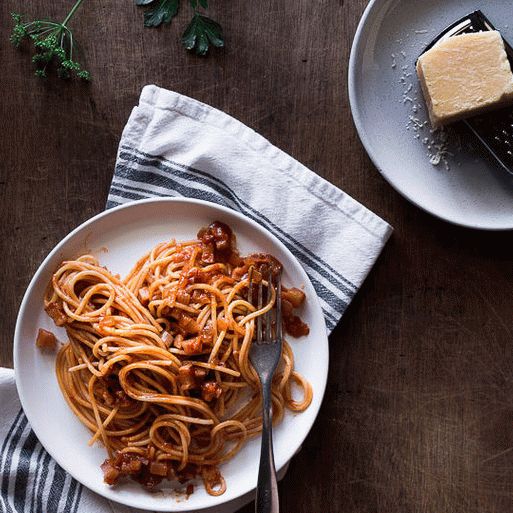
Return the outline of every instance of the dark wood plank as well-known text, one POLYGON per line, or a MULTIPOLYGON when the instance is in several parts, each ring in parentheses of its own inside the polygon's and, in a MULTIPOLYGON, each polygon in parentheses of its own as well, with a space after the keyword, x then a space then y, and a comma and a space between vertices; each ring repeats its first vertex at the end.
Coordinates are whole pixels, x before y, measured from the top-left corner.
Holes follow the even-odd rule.
MULTIPOLYGON (((352 513, 399 512, 503 513, 513 509, 513 410, 512 349, 513 237, 511 233, 481 233, 450 226, 414 208, 391 189, 377 173, 363 151, 352 124, 346 91, 347 63, 351 43, 365 0, 313 2, 307 1, 213 2, 211 12, 226 28, 227 48, 203 59, 185 53, 178 40, 188 16, 185 8, 171 28, 143 30, 140 11, 129 1, 86 1, 74 25, 94 81, 88 86, 51 80, 44 83, 32 77, 29 57, 7 46, 8 28, 4 21, 0 29, 3 71, 0 86, 2 120, 0 194, 2 262, 0 365, 11 365, 12 337, 17 310, 25 287, 46 253, 71 229, 103 209, 121 131, 143 85, 155 83, 202 100, 224 110, 256 129, 271 141, 390 221, 397 229, 380 260, 331 339, 331 362, 328 388, 319 419, 280 487, 284 511, 303 513, 321 511, 352 513)), ((27 0, 21 6, 30 15, 60 15, 63 3, 27 0)), ((0 18, 6 21, 9 11, 20 9, 21 2, 6 0, 0 3, 0 18)), ((240 513, 254 511, 250 505, 240 513)))

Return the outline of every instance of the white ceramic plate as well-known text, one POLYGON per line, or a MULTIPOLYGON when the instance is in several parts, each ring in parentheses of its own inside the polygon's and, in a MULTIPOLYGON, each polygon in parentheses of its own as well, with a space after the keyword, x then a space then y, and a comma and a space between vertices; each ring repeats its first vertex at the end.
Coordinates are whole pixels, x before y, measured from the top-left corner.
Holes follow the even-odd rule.
POLYGON ((197 200, 164 198, 139 201, 118 207, 98 215, 80 226, 59 243, 42 264, 29 285, 20 309, 15 332, 14 359, 17 387, 24 410, 32 427, 44 447, 63 468, 84 485, 109 499, 138 508, 157 511, 185 511, 217 506, 249 492, 256 486, 260 442, 258 438, 249 442, 234 459, 221 467, 228 489, 221 497, 210 497, 199 484, 186 502, 183 497, 179 503, 171 493, 150 494, 135 483, 129 481, 112 488, 104 484, 99 466, 106 458, 104 449, 100 446, 90 447, 86 444, 90 435, 66 405, 57 383, 54 368, 55 355, 40 351, 35 345, 36 332, 41 327, 54 331, 62 341, 66 339, 64 330, 56 328, 43 310, 43 294, 52 274, 62 260, 88 252, 95 254, 111 271, 125 275, 140 256, 156 244, 174 237, 179 241, 194 238, 199 228, 215 220, 225 221, 234 230, 242 254, 258 251, 272 252, 284 265, 284 284, 304 286, 308 301, 301 315, 310 327, 310 336, 291 341, 296 359, 296 367, 312 384, 314 393, 312 405, 302 414, 288 414, 274 432, 276 466, 281 469, 300 447, 316 418, 324 393, 328 369, 328 344, 325 324, 319 303, 312 285, 299 263, 280 241, 255 222, 229 209, 197 200))
POLYGON ((429 162, 430 142, 433 138, 428 126, 415 131, 414 122, 408 123, 410 114, 421 123, 428 119, 415 71, 415 61, 429 42, 451 23, 477 9, 481 9, 508 41, 513 43, 513 12, 510 0, 372 0, 365 11, 354 39, 349 68, 349 95, 354 121, 362 142, 374 163, 386 180, 400 193, 416 205, 440 218, 467 227, 491 230, 513 229, 513 179, 492 160, 483 155, 478 143, 469 137, 458 143, 455 136, 449 138, 449 150, 454 156, 448 156, 449 169, 442 163, 435 167, 429 162))

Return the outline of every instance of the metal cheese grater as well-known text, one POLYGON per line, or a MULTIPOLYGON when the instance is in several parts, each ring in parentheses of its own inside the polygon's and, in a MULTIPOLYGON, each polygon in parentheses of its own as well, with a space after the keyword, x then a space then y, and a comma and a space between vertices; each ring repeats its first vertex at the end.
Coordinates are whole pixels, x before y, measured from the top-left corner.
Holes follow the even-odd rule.
MULTIPOLYGON (((513 175, 513 107, 507 107, 467 119, 462 121, 501 165, 507 171, 513 175)), ((423 54, 438 43, 455 35, 492 30, 497 30, 481 11, 477 10, 454 23, 444 31, 432 42, 426 47, 423 54)), ((513 48, 504 40, 506 53, 513 68, 513 48)))

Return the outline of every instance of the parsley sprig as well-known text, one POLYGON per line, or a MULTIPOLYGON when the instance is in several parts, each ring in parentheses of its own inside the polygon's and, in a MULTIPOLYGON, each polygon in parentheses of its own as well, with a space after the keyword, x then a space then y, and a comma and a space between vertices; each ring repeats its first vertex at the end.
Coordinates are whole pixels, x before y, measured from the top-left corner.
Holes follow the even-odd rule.
MULTIPOLYGON (((184 32, 181 39, 183 46, 188 50, 193 50, 199 55, 203 56, 207 54, 210 46, 219 47, 224 47, 224 41, 222 28, 217 22, 201 13, 200 9, 208 9, 208 0, 189 0, 191 6, 194 12, 191 20, 184 32)), ((173 18, 177 15, 180 5, 180 0, 135 0, 137 5, 150 7, 144 12, 144 25, 147 27, 157 27, 164 23, 170 23, 173 18)))
POLYGON ((83 0, 77 0, 65 19, 61 22, 46 20, 25 21, 23 15, 16 13, 11 13, 14 24, 10 39, 14 46, 19 47, 25 39, 32 42, 36 50, 32 60, 36 66, 35 76, 46 77, 49 67, 53 62, 56 66, 57 74, 62 78, 68 78, 73 74, 79 78, 90 81, 90 75, 74 58, 76 43, 71 30, 68 25, 83 0))

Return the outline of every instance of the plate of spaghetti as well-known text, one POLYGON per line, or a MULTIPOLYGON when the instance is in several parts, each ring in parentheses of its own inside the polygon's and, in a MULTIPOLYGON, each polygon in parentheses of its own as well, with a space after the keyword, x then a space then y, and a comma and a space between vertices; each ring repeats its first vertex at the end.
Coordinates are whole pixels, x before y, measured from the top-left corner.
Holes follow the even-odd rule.
POLYGON ((273 413, 276 468, 286 465, 306 437, 320 408, 328 372, 328 342, 322 311, 310 280, 291 252, 274 235, 254 221, 230 209, 196 199, 159 198, 125 204, 94 217, 70 233, 45 259, 28 287, 21 306, 15 332, 14 356, 17 387, 24 410, 42 445, 63 468, 84 485, 107 498, 134 507, 156 511, 188 511, 220 506, 255 489, 258 470, 261 423, 261 395, 259 383, 248 357, 255 333, 255 320, 281 299, 285 337, 281 359, 273 384, 273 413), (266 270, 282 275, 282 295, 258 310, 248 293, 249 274, 266 270))

